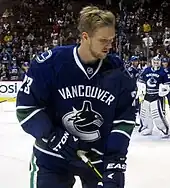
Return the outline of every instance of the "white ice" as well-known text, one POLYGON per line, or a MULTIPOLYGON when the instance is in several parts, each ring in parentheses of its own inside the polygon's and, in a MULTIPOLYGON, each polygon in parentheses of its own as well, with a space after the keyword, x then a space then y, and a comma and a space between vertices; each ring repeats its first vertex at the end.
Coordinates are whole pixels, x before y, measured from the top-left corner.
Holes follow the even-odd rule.
MULTIPOLYGON (((126 174, 126 188, 170 188, 170 140, 161 140, 157 131, 154 132, 154 136, 143 137, 138 134, 136 129, 133 134, 129 149, 128 160, 127 159, 128 168, 126 174)), ((22 130, 16 119, 14 109, 14 103, 5 103, 0 105, 0 169, 0 188, 29 188, 29 175, 28 171, 29 165, 29 161, 31 156, 33 139, 22 130)), ((74 188, 80 188, 80 182, 77 182, 74 188)))

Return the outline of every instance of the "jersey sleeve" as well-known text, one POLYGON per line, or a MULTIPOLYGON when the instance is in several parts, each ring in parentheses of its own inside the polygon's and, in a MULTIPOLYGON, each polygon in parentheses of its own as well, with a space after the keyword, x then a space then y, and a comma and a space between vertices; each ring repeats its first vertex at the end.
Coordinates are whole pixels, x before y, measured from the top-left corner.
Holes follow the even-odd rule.
POLYGON ((48 53, 38 57, 32 62, 30 67, 24 79, 21 87, 17 95, 16 108, 17 117, 23 129, 34 137, 37 138, 48 137, 51 132, 53 128, 52 122, 51 121, 46 111, 51 93, 51 89, 53 76, 53 70, 50 62, 51 60, 51 52, 48 52, 48 53))
POLYGON ((134 115, 136 115, 132 112, 135 112, 136 108, 135 107, 134 101, 136 94, 136 85, 135 81, 127 76, 125 76, 122 81, 121 86, 121 90, 120 88, 119 95, 117 101, 116 110, 114 119, 113 123, 115 124, 123 122, 126 123, 134 123, 134 115))
POLYGON ((135 105, 136 89, 136 84, 134 80, 126 76, 124 76, 121 82, 121 88, 118 96, 117 103, 115 111, 116 111, 113 123, 113 127, 109 136, 108 137, 106 149, 106 155, 110 154, 123 155, 123 156, 127 154, 127 150, 129 145, 130 138, 135 124, 135 117, 136 109, 135 105))
POLYGON ((163 80, 163 84, 165 84, 170 85, 170 72, 169 71, 165 72, 164 70, 163 80))

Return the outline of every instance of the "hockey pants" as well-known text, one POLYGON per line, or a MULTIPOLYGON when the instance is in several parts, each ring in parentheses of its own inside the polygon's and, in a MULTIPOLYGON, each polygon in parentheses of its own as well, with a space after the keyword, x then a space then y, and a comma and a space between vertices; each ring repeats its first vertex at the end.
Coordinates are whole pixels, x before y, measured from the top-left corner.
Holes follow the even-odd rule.
MULTIPOLYGON (((85 164, 81 161, 74 161, 72 164, 67 162, 66 160, 53 156, 44 153, 34 148, 33 153, 32 159, 30 165, 30 188, 72 188, 75 182, 75 175, 80 177, 82 183, 82 187, 85 188, 93 188, 97 187, 98 179, 92 170, 85 164)), ((102 170, 102 168, 101 164, 97 164, 100 166, 95 165, 100 171, 100 167, 102 170)))
POLYGON ((165 135, 167 135, 169 130, 168 122, 167 122, 163 113, 161 102, 160 100, 157 100, 150 102, 146 100, 144 100, 141 105, 140 114, 141 126, 139 130, 139 132, 141 132, 147 129, 151 134, 154 126, 155 126, 165 135))

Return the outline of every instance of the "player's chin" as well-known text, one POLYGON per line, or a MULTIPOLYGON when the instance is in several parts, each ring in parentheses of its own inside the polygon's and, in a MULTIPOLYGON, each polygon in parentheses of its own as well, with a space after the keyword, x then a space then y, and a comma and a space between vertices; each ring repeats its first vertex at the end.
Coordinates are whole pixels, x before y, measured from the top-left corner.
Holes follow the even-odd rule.
POLYGON ((108 53, 108 50, 107 52, 103 51, 104 52, 100 53, 100 59, 102 59, 106 58, 106 57, 108 53))

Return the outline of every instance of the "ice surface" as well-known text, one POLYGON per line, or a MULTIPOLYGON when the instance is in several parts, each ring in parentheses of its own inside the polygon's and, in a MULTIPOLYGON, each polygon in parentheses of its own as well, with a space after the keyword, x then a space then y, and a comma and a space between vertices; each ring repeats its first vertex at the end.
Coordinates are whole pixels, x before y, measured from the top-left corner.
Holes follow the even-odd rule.
MULTIPOLYGON (((143 137, 138 134, 136 130, 135 130, 131 141, 129 151, 127 163, 128 167, 126 174, 126 188, 170 188, 170 140, 160 140, 160 137, 157 131, 154 132, 154 136, 143 137)), ((1 105, 0 118, 0 125, 1 129, 0 134, 0 188, 29 188, 29 175, 28 171, 29 167, 29 161, 31 156, 33 139, 22 130, 16 119, 15 114, 12 109, 11 102, 10 104, 6 103, 3 107, 1 105)), ((77 183, 74 188, 80 188, 80 182, 77 183)))

